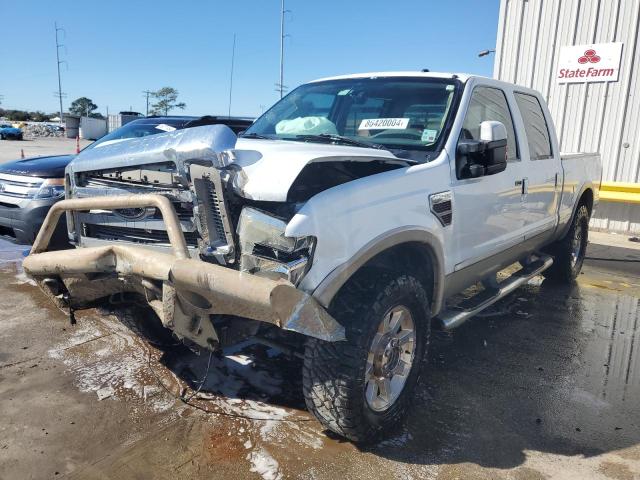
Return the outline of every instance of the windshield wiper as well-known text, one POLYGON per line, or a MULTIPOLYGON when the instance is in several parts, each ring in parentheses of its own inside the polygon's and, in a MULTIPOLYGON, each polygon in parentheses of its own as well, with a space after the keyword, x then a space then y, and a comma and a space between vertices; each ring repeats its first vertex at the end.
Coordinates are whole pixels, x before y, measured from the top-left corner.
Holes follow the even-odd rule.
POLYGON ((296 135, 295 140, 312 141, 317 140, 346 145, 354 146, 364 148, 371 148, 375 149, 388 150, 385 146, 379 144, 360 141, 347 137, 335 134, 305 134, 301 135, 296 135))
POLYGON ((262 139, 267 139, 272 140, 272 138, 267 136, 255 133, 251 132, 253 133, 244 133, 238 136, 241 138, 245 138, 262 139))

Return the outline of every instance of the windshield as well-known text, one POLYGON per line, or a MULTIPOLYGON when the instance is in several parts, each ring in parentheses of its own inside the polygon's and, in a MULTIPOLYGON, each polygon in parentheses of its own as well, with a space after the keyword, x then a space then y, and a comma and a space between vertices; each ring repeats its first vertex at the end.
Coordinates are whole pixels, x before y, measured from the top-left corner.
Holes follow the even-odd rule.
POLYGON ((143 120, 136 120, 132 121, 104 136, 90 145, 89 147, 93 148, 102 144, 114 143, 123 139, 138 138, 167 132, 183 128, 186 120, 174 119, 145 119, 143 120))
POLYGON ((300 141, 316 141, 335 140, 337 135, 366 144, 381 146, 388 149, 424 152, 435 151, 446 129, 454 96, 457 91, 454 79, 375 77, 332 80, 302 85, 278 102, 247 130, 245 136, 251 136, 300 141))

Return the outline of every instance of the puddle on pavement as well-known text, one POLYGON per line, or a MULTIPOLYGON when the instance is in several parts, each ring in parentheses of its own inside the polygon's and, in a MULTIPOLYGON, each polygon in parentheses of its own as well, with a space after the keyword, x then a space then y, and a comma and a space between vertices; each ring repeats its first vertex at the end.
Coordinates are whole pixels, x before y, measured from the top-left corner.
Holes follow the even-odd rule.
POLYGON ((21 284, 27 283, 36 285, 33 281, 27 278, 22 268, 22 260, 24 256, 28 251, 30 247, 29 245, 22 245, 16 244, 13 238, 4 235, 0 235, 0 275, 9 277, 13 275, 14 279, 9 279, 8 283, 21 284))
MULTIPOLYGON (((317 422, 305 411, 301 391, 300 363, 266 346, 246 343, 213 359, 201 392, 190 399, 191 407, 176 399, 181 393, 192 394, 205 374, 209 356, 199 356, 165 338, 160 341, 132 314, 101 315, 95 311, 83 312, 64 343, 50 346, 49 356, 62 362, 74 380, 75 388, 108 402, 117 401, 130 405, 130 421, 137 422, 149 415, 165 416, 167 422, 195 414, 206 427, 194 448, 203 452, 200 462, 220 463, 230 458, 246 462, 248 469, 264 478, 307 475, 327 476, 336 458, 349 458, 353 468, 422 478, 434 474, 442 463, 470 464, 500 468, 519 467, 533 461, 531 452, 549 452, 557 455, 587 457, 640 444, 640 283, 637 279, 586 271, 575 287, 553 287, 537 279, 452 333, 434 332, 429 363, 417 392, 408 423, 389 439, 366 449, 326 436, 317 422)), ((19 285, 24 247, 0 240, 1 277, 19 285)), ((124 445, 137 443, 133 435, 124 445)))

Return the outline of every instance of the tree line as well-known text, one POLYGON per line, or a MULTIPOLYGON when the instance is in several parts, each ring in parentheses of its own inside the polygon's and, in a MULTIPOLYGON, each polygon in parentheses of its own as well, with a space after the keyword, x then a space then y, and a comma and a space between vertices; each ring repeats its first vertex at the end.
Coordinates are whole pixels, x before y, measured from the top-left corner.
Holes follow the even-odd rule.
MULTIPOLYGON (((155 100, 152 104, 148 114, 152 115, 167 116, 172 110, 179 109, 183 110, 187 105, 183 102, 178 102, 179 91, 172 87, 164 87, 151 93, 150 96, 155 100)), ((40 122, 51 121, 52 118, 59 116, 59 112, 56 112, 48 114, 41 111, 31 111, 11 109, 4 109, 0 107, 0 116, 12 121, 29 121, 40 122)), ((88 116, 94 118, 104 118, 102 114, 95 111, 100 107, 87 97, 80 97, 72 102, 68 110, 71 115, 88 116)))

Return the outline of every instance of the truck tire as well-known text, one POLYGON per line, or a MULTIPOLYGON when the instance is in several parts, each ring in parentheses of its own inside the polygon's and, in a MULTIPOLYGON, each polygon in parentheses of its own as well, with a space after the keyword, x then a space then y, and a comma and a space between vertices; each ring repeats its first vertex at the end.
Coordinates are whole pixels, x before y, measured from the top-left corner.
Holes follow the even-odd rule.
POLYGON ((588 229, 590 214, 586 205, 583 204, 578 206, 570 227, 566 235, 547 249, 548 253, 554 256, 554 263, 550 268, 543 272, 543 276, 548 279, 559 282, 568 283, 572 282, 580 273, 585 257, 588 240, 588 229))
POLYGON ((326 428, 354 442, 371 443, 400 425, 409 404, 427 353, 430 330, 430 313, 428 296, 420 282, 410 275, 382 276, 376 274, 350 282, 335 301, 331 313, 346 329, 346 342, 328 342, 311 338, 306 342, 303 369, 303 391, 307 407, 326 428))

